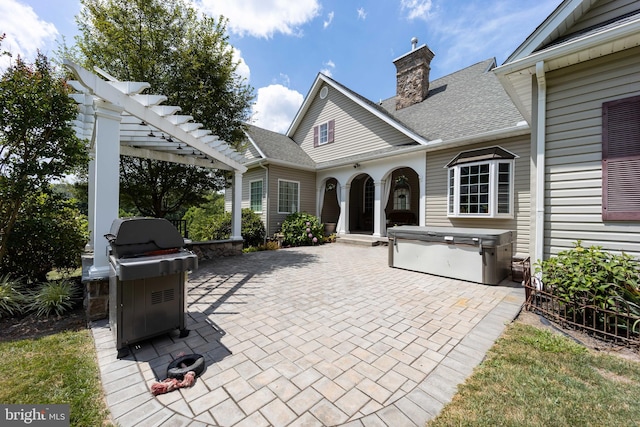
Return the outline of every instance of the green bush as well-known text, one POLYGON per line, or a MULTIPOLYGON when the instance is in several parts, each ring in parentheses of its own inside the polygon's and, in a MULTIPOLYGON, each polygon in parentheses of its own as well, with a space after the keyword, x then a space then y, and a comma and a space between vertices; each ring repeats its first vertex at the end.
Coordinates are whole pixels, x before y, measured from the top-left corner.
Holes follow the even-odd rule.
POLYGON ((282 225, 282 233, 284 237, 284 244, 294 246, 314 245, 323 243, 324 227, 320 222, 318 217, 304 212, 299 212, 288 215, 282 225))
POLYGON ((200 205, 191 207, 187 210, 182 219, 186 220, 190 238, 195 241, 200 241, 211 240, 211 228, 214 218, 224 214, 224 196, 216 193, 211 195, 207 196, 207 202, 200 205))
MULTIPOLYGON (((192 224, 198 224, 198 227, 189 228, 192 239, 196 241, 217 240, 222 240, 229 239, 231 235, 231 227, 232 217, 230 211, 225 213, 216 215, 209 217, 205 220, 192 218, 192 224)), ((260 216, 250 209, 244 208, 241 214, 241 233, 244 239, 244 248, 256 246, 263 244, 266 234, 265 228, 260 216)), ((192 210, 192 214, 198 212, 192 210)))
POLYGON ((573 249, 560 252, 555 256, 536 264, 536 273, 541 274, 541 278, 546 290, 559 297, 562 301, 582 305, 589 305, 604 309, 626 313, 628 309, 633 314, 640 315, 640 266, 639 261, 624 253, 617 255, 604 251, 598 246, 584 248, 579 240, 573 249))
POLYGON ((47 273, 54 269, 66 271, 73 270, 81 266, 81 254, 88 239, 88 227, 86 217, 79 212, 73 200, 66 200, 59 194, 40 193, 26 197, 21 210, 19 218, 8 238, 8 247, 7 254, 3 257, 0 269, 4 274, 9 273, 15 276, 24 277, 27 282, 45 282, 47 273))
POLYGON ((21 313, 26 303, 27 299, 24 293, 20 282, 12 278, 8 273, 4 275, 0 276, 0 318, 5 317, 9 317, 21 313))
POLYGON ((59 316, 65 312, 71 310, 74 304, 74 300, 78 294, 78 288, 75 283, 69 280, 59 280, 59 281, 43 283, 37 291, 33 294, 32 301, 29 305, 29 309, 35 311, 38 316, 48 316, 53 313, 59 316))

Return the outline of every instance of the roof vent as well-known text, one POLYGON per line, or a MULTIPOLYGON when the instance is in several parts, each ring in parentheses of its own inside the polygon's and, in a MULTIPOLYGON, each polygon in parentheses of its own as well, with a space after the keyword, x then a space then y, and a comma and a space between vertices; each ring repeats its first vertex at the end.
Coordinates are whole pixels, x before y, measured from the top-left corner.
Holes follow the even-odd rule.
POLYGON ((416 47, 418 42, 418 38, 417 37, 413 37, 411 40, 412 49, 411 49, 412 51, 415 50, 416 47))

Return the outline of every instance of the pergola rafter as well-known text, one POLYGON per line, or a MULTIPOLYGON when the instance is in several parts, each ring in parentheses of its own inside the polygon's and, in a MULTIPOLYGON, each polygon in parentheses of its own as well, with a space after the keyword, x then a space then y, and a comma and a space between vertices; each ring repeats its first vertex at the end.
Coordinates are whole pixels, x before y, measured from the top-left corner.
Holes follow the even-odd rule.
POLYGON ((241 239, 240 224, 242 175, 247 169, 241 162, 243 156, 231 146, 214 135, 200 123, 195 123, 191 115, 177 115, 181 110, 180 106, 160 105, 168 99, 163 95, 141 93, 151 86, 146 82, 121 82, 100 69, 95 71, 107 80, 66 59, 63 64, 72 71, 77 79, 68 83, 79 92, 70 95, 79 105, 78 119, 73 123, 78 137, 90 140, 90 150, 93 156, 89 172, 89 225, 91 233, 90 245, 94 251, 93 265, 89 270, 89 279, 99 279, 108 276, 107 241, 103 236, 109 232, 111 224, 118 216, 119 168, 119 156, 123 155, 230 171, 234 172, 232 187, 232 240, 241 239))

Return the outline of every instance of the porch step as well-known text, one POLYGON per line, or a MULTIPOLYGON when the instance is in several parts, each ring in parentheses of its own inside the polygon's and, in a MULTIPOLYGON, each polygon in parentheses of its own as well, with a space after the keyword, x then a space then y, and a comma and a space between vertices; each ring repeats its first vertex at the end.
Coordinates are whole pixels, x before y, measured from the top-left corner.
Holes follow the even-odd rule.
POLYGON ((338 243, 357 245, 366 246, 371 246, 388 245, 388 237, 375 237, 368 235, 363 235, 351 234, 349 235, 337 236, 336 241, 338 243))

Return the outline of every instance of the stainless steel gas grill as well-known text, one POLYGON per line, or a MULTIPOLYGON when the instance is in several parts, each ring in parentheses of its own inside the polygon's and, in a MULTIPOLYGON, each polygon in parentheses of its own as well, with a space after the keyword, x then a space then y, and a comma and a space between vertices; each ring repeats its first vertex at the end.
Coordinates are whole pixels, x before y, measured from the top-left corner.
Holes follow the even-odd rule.
POLYGON ((167 219, 153 218, 123 218, 113 221, 109 235, 104 236, 110 241, 109 323, 116 342, 119 357, 127 356, 129 344, 178 329, 182 338, 188 334, 186 327, 186 278, 188 271, 197 269, 197 256, 184 248, 184 240, 176 228, 167 219))

